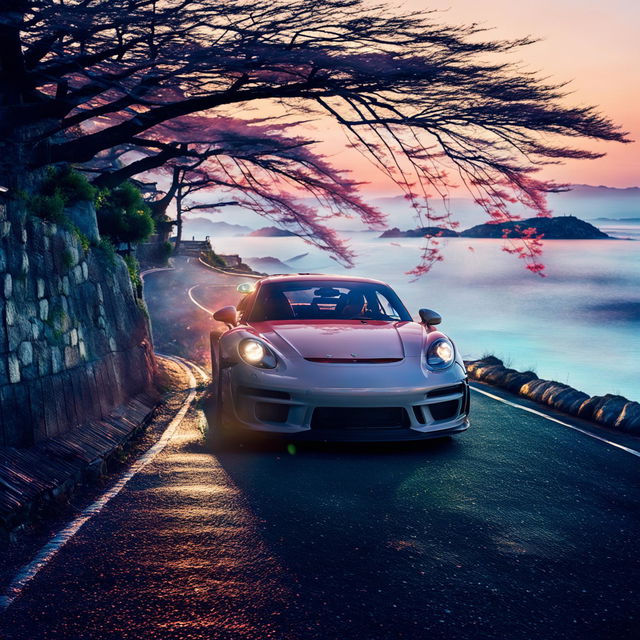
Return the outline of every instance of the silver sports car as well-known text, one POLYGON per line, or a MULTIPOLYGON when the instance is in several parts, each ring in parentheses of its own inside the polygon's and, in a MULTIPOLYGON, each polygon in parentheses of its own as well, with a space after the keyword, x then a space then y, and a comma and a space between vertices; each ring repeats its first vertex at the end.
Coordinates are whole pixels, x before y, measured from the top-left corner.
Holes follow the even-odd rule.
POLYGON ((420 309, 420 322, 414 321, 394 291, 383 282, 364 278, 303 274, 265 277, 253 285, 240 285, 237 290, 244 295, 237 307, 229 306, 218 310, 212 317, 226 326, 226 330, 211 332, 213 382, 216 401, 212 428, 216 437, 262 432, 292 439, 358 441, 391 441, 414 440, 455 434, 468 429, 469 393, 464 364, 452 341, 435 327, 442 319, 430 309, 420 309))

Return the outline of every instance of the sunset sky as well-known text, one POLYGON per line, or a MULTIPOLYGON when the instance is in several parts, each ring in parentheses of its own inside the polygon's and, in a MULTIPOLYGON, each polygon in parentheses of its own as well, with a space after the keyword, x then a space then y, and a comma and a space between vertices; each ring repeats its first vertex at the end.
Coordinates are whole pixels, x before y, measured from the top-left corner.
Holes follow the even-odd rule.
MULTIPOLYGON (((633 140, 640 140, 640 11, 640 3, 635 0, 529 0, 483 0, 406 0, 401 3, 389 3, 405 10, 436 9, 443 11, 441 21, 453 24, 476 22, 494 28, 490 36, 498 38, 513 38, 529 35, 542 39, 539 43, 520 49, 514 60, 525 62, 529 68, 536 69, 557 81, 572 81, 569 89, 574 93, 567 99, 575 104, 594 105, 628 132, 633 140)), ((587 143, 588 149, 607 152, 606 158, 589 161, 570 161, 563 165, 547 169, 543 176, 560 182, 624 187, 640 185, 640 143, 587 143)), ((387 187, 371 168, 360 167, 361 177, 373 182, 369 189, 385 191, 387 187)), ((337 131, 331 135, 335 164, 345 166, 344 152, 338 152, 340 136, 337 131)))

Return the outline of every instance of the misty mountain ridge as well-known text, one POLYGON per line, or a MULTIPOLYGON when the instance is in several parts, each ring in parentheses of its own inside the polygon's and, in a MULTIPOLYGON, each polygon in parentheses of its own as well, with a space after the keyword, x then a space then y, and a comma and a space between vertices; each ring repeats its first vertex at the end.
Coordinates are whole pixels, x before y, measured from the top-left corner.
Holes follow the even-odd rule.
POLYGON ((223 221, 215 221, 207 217, 200 216, 192 218, 186 216, 183 220, 183 235, 186 237, 194 235, 200 237, 210 236, 215 237, 222 236, 226 237, 233 236, 243 236, 252 231, 251 228, 243 225, 233 224, 223 221))
MULTIPOLYGON (((554 216, 573 215, 585 220, 608 219, 622 222, 640 217, 640 187, 621 188, 580 184, 573 186, 571 191, 549 194, 549 204, 554 216)), ((265 227, 265 219, 254 212, 238 206, 229 206, 214 214, 185 219, 185 237, 195 236, 240 236, 265 227)), ((403 195, 368 197, 369 202, 388 215, 387 224, 389 228, 396 227, 407 229, 428 225, 429 221, 423 220, 423 225, 417 225, 415 213, 403 195)), ((486 213, 468 197, 452 197, 447 201, 452 220, 459 222, 462 229, 488 222, 486 213)), ((361 221, 355 218, 332 219, 328 224, 340 231, 363 230, 367 228, 361 221)), ((436 216, 446 214, 445 206, 439 198, 431 198, 428 202, 436 216)), ((514 205, 511 212, 524 218, 531 217, 532 212, 522 206, 514 205)), ((314 203, 313 198, 303 198, 302 202, 310 206, 314 203)), ((444 226, 439 221, 432 221, 430 226, 444 226)))

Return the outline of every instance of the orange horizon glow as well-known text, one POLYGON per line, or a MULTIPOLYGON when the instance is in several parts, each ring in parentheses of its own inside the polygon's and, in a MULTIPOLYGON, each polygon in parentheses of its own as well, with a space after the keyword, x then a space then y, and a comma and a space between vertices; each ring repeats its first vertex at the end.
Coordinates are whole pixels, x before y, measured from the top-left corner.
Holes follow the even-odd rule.
POLYGON ((407 10, 418 11, 425 8, 442 10, 442 21, 454 23, 476 23, 495 28, 487 35, 502 38, 513 38, 530 35, 541 41, 522 49, 519 54, 526 65, 557 81, 570 81, 568 102, 581 105, 593 105, 629 133, 633 142, 628 144, 584 142, 585 149, 608 154, 603 158, 589 161, 568 161, 563 165, 544 169, 541 176, 561 182, 621 187, 640 186, 640 111, 637 106, 640 101, 640 75, 638 63, 640 59, 640 3, 630 0, 611 0, 606 3, 595 0, 524 0, 516 3, 510 0, 407 0, 398 5, 407 10))
MULTIPOLYGON (((389 3, 391 10, 407 11, 438 10, 432 19, 449 25, 477 23, 491 30, 486 35, 487 39, 513 39, 525 36, 540 38, 539 42, 522 48, 513 55, 512 60, 558 83, 569 81, 567 104, 592 105, 628 133, 633 142, 627 144, 580 140, 573 141, 578 147, 607 155, 597 160, 574 160, 542 168, 539 177, 561 183, 599 185, 621 188, 640 186, 640 142, 640 110, 636 107, 640 99, 640 75, 637 62, 640 58, 640 38, 638 32, 640 21, 640 4, 627 0, 613 0, 606 4, 593 0, 524 0, 517 4, 509 0, 486 0, 480 3, 469 0, 406 0, 389 3)), ((346 136, 334 122, 313 125, 308 133, 320 141, 318 149, 329 156, 336 168, 352 170, 354 178, 369 184, 363 187, 364 191, 381 193, 397 191, 396 187, 371 164, 356 152, 346 148, 346 136)))

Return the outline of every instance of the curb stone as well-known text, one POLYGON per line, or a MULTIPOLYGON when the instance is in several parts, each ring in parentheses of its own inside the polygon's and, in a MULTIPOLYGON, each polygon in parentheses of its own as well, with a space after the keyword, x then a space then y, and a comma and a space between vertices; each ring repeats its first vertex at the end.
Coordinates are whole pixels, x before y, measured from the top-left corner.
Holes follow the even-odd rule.
POLYGON ((467 373, 470 379, 488 383, 539 403, 544 404, 562 412, 623 432, 640 436, 640 404, 618 395, 590 396, 565 384, 541 379, 531 371, 521 372, 505 367, 502 361, 494 356, 488 356, 477 360, 465 362, 467 373))

